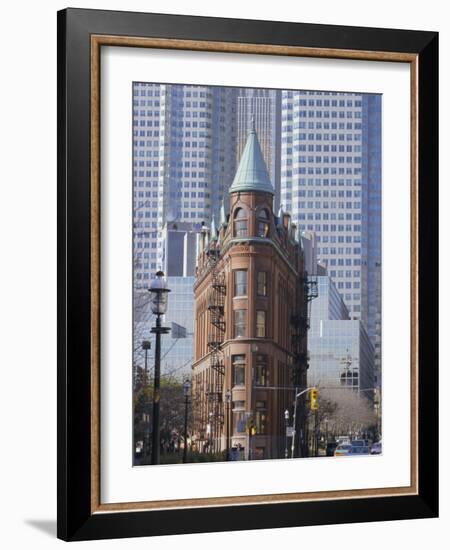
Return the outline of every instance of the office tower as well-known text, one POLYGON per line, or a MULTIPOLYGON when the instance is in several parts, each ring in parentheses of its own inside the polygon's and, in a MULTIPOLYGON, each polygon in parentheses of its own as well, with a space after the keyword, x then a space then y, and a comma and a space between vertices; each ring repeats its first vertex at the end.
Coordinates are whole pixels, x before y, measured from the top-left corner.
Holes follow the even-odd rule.
POLYGON ((281 144, 281 90, 249 88, 239 88, 236 92, 236 150, 237 160, 240 159, 245 146, 252 118, 254 118, 255 126, 266 166, 275 191, 274 200, 274 208, 276 212, 279 207, 280 188, 281 144))
POLYGON ((302 231, 301 234, 300 240, 303 250, 305 270, 309 276, 318 274, 318 268, 319 270, 317 255, 317 239, 315 233, 311 231, 302 231))
POLYGON ((359 392, 370 400, 374 398, 374 371, 375 367, 373 346, 361 321, 349 318, 348 310, 330 277, 326 276, 318 276, 313 279, 317 281, 318 297, 311 302, 310 321, 310 329, 308 333, 308 349, 309 357, 308 384, 318 386, 328 390, 332 396, 332 390, 339 391, 347 389, 359 392))
POLYGON ((136 289, 147 288, 151 277, 163 264, 163 244, 162 233, 164 225, 169 222, 189 223, 200 229, 202 222, 210 223, 213 215, 218 216, 221 202, 232 181, 235 169, 235 141, 234 128, 235 104, 233 88, 157 84, 136 82, 133 86, 134 218, 134 284, 136 289))
POLYGON ((182 222, 169 222, 164 225, 161 236, 162 242, 161 248, 162 252, 161 268, 167 277, 191 277, 195 275, 195 266, 197 251, 197 241, 199 234, 199 230, 197 224, 182 222))
POLYGON ((381 307, 382 297, 382 274, 381 270, 382 260, 382 197, 381 174, 381 153, 382 149, 381 136, 381 96, 368 94, 363 96, 363 111, 362 116, 363 138, 363 179, 367 186, 367 201, 368 205, 367 228, 367 244, 368 248, 367 259, 368 280, 366 298, 367 319, 366 323, 368 335, 374 347, 375 355, 375 385, 381 389, 381 335, 382 311, 381 307))
POLYGON ((317 236, 317 258, 325 265, 348 309, 351 319, 361 319, 376 350, 377 369, 380 370, 381 354, 381 95, 303 91, 282 91, 281 203, 284 209, 291 213, 300 230, 314 231, 317 236))

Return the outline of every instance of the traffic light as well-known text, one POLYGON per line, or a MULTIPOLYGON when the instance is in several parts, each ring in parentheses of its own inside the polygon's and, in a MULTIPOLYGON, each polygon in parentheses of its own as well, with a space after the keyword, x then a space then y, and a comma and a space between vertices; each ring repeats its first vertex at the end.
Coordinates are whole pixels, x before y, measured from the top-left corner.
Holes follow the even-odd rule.
POLYGON ((318 410, 319 408, 319 402, 318 400, 319 396, 319 392, 317 388, 312 388, 310 391, 310 409, 313 410, 318 410))
POLYGON ((249 417, 247 421, 246 426, 247 433, 251 436, 256 435, 256 428, 254 424, 253 419, 252 417, 249 417))

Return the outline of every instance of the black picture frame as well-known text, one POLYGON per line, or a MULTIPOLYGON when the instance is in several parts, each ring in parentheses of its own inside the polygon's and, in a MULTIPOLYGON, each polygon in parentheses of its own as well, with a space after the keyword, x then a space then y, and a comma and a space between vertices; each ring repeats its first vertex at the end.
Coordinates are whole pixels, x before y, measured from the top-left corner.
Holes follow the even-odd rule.
POLYGON ((438 33, 430 32, 185 16, 77 9, 66 9, 58 13, 58 367, 58 537, 66 541, 297 526, 437 517, 438 511, 438 182, 438 33), (90 143, 91 135, 91 35, 146 37, 335 49, 344 51, 399 52, 418 55, 418 269, 419 273, 418 302, 418 491, 417 495, 295 502, 157 510, 92 513, 91 428, 91 247, 90 143))

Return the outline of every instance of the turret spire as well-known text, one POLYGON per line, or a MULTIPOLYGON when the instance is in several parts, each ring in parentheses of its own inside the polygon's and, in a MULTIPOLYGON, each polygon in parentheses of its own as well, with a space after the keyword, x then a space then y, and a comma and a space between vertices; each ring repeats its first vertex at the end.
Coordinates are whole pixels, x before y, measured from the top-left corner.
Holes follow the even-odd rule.
POLYGON ((270 180, 255 128, 254 115, 252 115, 251 122, 251 127, 244 150, 242 154, 234 180, 230 188, 230 193, 237 192, 264 192, 274 195, 274 189, 270 180))

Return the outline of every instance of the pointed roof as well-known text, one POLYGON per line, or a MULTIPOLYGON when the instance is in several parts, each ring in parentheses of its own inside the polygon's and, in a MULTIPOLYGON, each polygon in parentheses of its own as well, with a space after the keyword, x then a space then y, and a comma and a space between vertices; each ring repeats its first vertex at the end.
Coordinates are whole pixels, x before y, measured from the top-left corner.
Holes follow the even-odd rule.
POLYGON ((274 189, 270 180, 255 128, 254 117, 252 117, 252 123, 245 147, 241 157, 239 165, 234 179, 229 191, 230 193, 237 192, 265 192, 274 194, 274 189))

